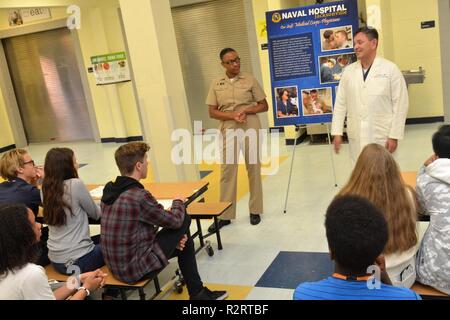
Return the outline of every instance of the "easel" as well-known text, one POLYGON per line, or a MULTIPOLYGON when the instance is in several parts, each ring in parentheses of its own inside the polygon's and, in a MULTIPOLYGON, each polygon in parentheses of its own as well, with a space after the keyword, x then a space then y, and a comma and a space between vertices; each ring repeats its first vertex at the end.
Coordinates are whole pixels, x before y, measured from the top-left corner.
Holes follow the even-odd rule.
MULTIPOLYGON (((330 132, 329 123, 323 124, 325 123, 320 123, 322 124, 295 125, 296 129, 307 128, 307 126, 316 125, 326 125, 329 146, 330 158, 334 175, 335 187, 338 187, 337 182, 335 166, 333 156, 333 149, 330 132)), ((290 169, 288 183, 285 201, 284 212, 285 215, 287 212, 287 206, 288 198, 290 187, 292 175, 293 165, 295 156, 296 144, 296 140, 295 138, 292 152, 290 169)))

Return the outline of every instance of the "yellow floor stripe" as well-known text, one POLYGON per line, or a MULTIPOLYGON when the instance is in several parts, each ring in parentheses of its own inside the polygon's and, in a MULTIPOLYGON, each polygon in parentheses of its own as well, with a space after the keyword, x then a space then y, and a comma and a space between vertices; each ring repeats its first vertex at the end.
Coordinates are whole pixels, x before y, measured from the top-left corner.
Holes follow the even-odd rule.
MULTIPOLYGON (((220 202, 220 164, 200 164, 199 168, 202 171, 213 171, 201 180, 207 181, 210 183, 205 198, 206 202, 220 202)), ((245 169, 245 164, 240 164, 238 170, 238 175, 237 202, 249 192, 249 187, 246 168, 245 169)), ((284 161, 289 157, 283 156, 277 159, 280 165, 284 161)), ((263 174, 262 178, 264 179, 267 177, 263 174)))
MULTIPOLYGON (((245 300, 248 295, 253 288, 254 287, 248 286, 236 286, 232 285, 212 284, 203 284, 211 290, 226 290, 229 295, 227 300, 245 300)), ((186 288, 186 286, 181 294, 174 292, 166 299, 168 300, 189 300, 189 296, 186 288)))
MULTIPOLYGON (((208 190, 205 195, 205 202, 220 202, 220 164, 207 164, 203 163, 199 165, 199 171, 213 171, 201 180, 209 182, 208 190)), ((238 177, 237 202, 249 192, 249 187, 246 169, 244 164, 240 164, 238 170, 238 177)), ((148 166, 148 174, 146 179, 142 180, 142 182, 147 183, 153 181, 153 176, 151 166, 148 166)), ((289 157, 285 156, 281 156, 283 157, 273 158, 280 164, 285 161, 289 157)), ((264 179, 267 177, 263 174, 262 178, 264 179)))

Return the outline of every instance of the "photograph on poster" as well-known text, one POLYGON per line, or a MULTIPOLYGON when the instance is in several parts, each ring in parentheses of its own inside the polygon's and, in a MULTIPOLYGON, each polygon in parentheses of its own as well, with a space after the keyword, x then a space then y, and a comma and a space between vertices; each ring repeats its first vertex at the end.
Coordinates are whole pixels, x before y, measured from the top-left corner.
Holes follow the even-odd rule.
POLYGON ((320 74, 320 83, 322 84, 339 82, 341 77, 342 73, 346 67, 357 60, 356 54, 352 53, 348 54, 344 54, 325 56, 319 56, 320 74))
POLYGON ((332 105, 332 90, 331 86, 326 88, 315 88, 302 90, 302 96, 303 116, 315 116, 322 115, 331 114, 333 110, 332 105))
POLYGON ((321 47, 322 51, 342 50, 343 49, 353 48, 353 34, 352 25, 342 26, 334 28, 330 28, 322 29, 320 31, 321 47))
POLYGON ((299 117, 298 102, 298 86, 291 86, 289 87, 283 87, 275 88, 275 92, 277 97, 276 103, 277 107, 277 118, 294 117, 299 117))

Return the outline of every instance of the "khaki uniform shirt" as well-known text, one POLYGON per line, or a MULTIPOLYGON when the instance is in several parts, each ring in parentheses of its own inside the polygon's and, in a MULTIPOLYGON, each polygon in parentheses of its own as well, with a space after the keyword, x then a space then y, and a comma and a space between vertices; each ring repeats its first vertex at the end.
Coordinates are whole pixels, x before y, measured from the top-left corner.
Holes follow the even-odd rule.
POLYGON ((264 100, 266 96, 263 90, 257 81, 252 75, 244 73, 240 73, 232 82, 226 74, 213 80, 206 101, 206 105, 217 106, 219 111, 226 112, 241 111, 248 107, 255 106, 260 101, 264 100))

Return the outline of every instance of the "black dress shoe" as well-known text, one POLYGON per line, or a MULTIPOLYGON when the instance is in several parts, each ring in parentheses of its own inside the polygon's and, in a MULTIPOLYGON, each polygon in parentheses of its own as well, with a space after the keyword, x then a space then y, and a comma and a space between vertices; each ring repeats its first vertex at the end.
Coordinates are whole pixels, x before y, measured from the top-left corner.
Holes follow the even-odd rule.
POLYGON ((200 290, 200 292, 190 298, 190 300, 223 300, 227 298, 229 294, 225 291, 212 291, 205 287, 202 287, 204 288, 200 290))
MULTIPOLYGON (((231 222, 231 220, 221 220, 219 219, 217 223, 218 225, 218 229, 220 229, 224 226, 229 225, 231 222)), ((215 233, 216 231, 215 225, 214 223, 209 226, 208 231, 210 233, 215 233)))
POLYGON ((250 214, 250 222, 252 225, 256 225, 260 223, 261 220, 260 215, 256 214, 250 214))

